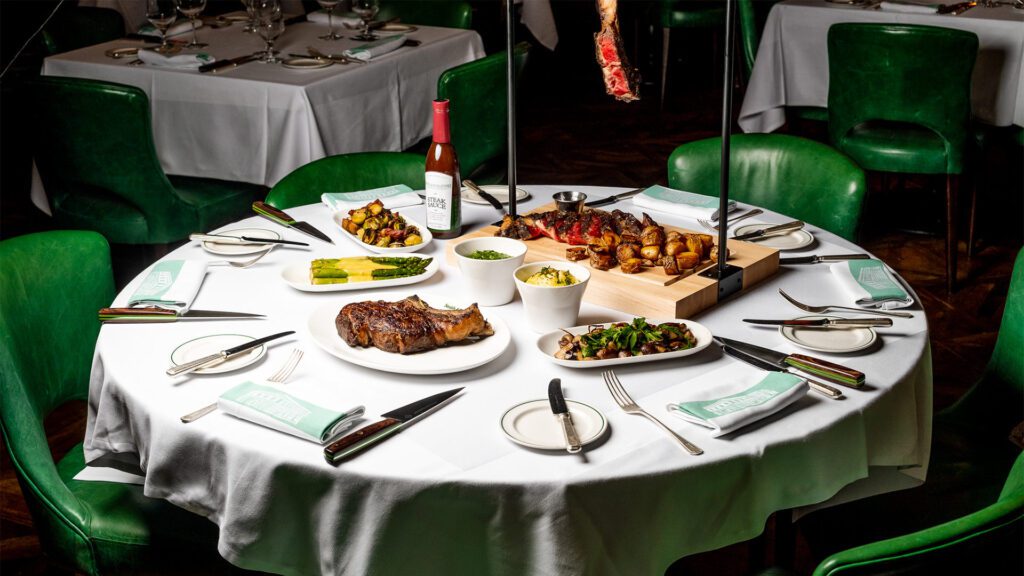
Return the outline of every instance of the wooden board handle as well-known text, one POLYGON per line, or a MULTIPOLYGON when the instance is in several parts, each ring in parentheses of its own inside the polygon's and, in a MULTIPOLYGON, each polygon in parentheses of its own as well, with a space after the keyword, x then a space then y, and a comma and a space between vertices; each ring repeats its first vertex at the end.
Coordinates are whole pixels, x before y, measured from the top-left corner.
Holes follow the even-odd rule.
POLYGON ((402 424, 401 420, 386 418, 372 424, 365 426, 354 432, 346 435, 324 448, 324 454, 326 459, 333 464, 346 457, 383 439, 398 430, 397 425, 402 424))
POLYGON ((830 381, 856 388, 862 387, 866 377, 862 372, 817 358, 798 354, 792 354, 785 360, 788 364, 800 370, 813 374, 830 381))
POLYGON ((284 212, 273 207, 261 201, 257 201, 252 204, 253 210, 257 213, 272 219, 286 225, 290 225, 296 221, 284 212))

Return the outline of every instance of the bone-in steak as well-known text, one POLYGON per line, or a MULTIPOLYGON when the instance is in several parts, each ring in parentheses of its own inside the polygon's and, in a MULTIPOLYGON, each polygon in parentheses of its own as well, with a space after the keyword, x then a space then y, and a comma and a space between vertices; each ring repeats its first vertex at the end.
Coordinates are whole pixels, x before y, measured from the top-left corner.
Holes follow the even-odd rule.
POLYGON ((458 342, 471 337, 485 337, 493 334, 493 329, 483 317, 477 305, 473 304, 465 309, 451 310, 431 308, 415 295, 397 302, 381 301, 356 302, 343 306, 336 319, 337 332, 347 344, 354 347, 366 347, 373 346, 385 351, 407 354, 431 350, 452 342, 458 342))

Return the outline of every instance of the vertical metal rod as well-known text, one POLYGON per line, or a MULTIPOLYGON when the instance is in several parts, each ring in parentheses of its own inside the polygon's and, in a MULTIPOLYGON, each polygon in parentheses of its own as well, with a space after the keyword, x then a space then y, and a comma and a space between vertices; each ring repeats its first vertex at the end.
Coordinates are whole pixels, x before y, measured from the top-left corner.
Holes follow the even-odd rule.
POLYGON ((719 255, 718 259, 719 279, 724 278, 727 265, 728 200, 729 190, 730 144, 732 107, 733 58, 732 54, 733 42, 733 22, 735 7, 735 0, 727 0, 725 18, 724 59, 722 123, 721 165, 720 188, 719 223, 719 255))
POLYGON ((506 20, 507 52, 507 102, 508 140, 507 144, 508 164, 508 181, 509 215, 514 218, 517 214, 516 132, 516 68, 515 45, 515 5, 514 0, 505 0, 507 8, 506 20))

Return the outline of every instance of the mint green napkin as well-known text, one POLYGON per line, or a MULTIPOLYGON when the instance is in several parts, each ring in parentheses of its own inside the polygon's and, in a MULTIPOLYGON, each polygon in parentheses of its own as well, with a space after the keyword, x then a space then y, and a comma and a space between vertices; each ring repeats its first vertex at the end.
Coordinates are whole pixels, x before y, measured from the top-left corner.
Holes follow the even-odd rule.
POLYGON ((711 398, 666 405, 667 409, 674 415, 692 423, 713 429, 712 437, 717 437, 731 432, 780 411, 806 394, 808 387, 806 380, 792 374, 777 372, 772 372, 752 385, 749 378, 717 386, 712 390, 705 391, 711 398))
POLYGON ((327 193, 321 194, 321 201, 333 212, 347 212, 348 210, 357 209, 379 198, 386 209, 393 209, 422 204, 422 198, 418 195, 407 185, 400 184, 362 191, 327 193))
POLYGON ((872 308, 892 309, 909 307, 914 303, 913 299, 883 262, 875 259, 853 260, 834 263, 830 267, 830 271, 844 289, 853 296, 857 305, 872 308))
MULTIPOLYGON (((665 212, 695 219, 710 218, 719 207, 720 201, 718 197, 704 195, 673 189, 658 185, 654 185, 637 195, 633 197, 633 202, 637 207, 665 212)), ((728 202, 730 212, 736 209, 736 204, 733 200, 728 202)))
POLYGON ((164 260, 156 263, 150 270, 142 282, 129 298, 128 307, 154 306, 178 311, 180 313, 186 312, 191 306, 205 278, 208 264, 204 261, 184 260, 164 260))
POLYGON ((355 420, 364 414, 364 406, 357 406, 340 412, 316 405, 296 397, 276 388, 247 381, 223 393, 218 400, 218 408, 224 412, 245 420, 314 442, 326 444, 350 426, 355 420))

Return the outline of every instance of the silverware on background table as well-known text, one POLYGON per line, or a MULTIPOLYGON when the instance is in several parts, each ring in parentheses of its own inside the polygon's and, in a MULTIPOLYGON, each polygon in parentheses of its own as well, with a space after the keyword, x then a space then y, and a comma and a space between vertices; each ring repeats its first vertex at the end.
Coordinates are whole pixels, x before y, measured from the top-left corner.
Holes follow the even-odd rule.
POLYGON ((198 70, 200 73, 213 72, 228 68, 233 68, 252 61, 259 59, 263 52, 259 52, 241 56, 235 58, 218 60, 217 61, 199 66, 198 70))
POLYGON ((789 302, 798 308, 805 311, 818 314, 825 313, 830 310, 843 310, 861 313, 903 318, 913 318, 913 314, 906 312, 858 308, 836 305, 830 305, 814 306, 805 304, 794 299, 780 288, 779 293, 789 302))
POLYGON ((552 412, 560 424, 566 441, 566 448, 568 453, 579 453, 582 449, 581 442, 571 417, 562 391, 560 379, 556 378, 550 381, 548 391, 549 402, 552 412))
POLYGON ((224 265, 244 269, 252 266, 272 251, 277 246, 272 243, 269 247, 259 253, 254 257, 248 260, 242 261, 221 260, 208 262, 208 265, 224 265))
POLYGON ((812 264, 853 260, 870 259, 870 255, 866 254, 842 254, 838 255, 814 255, 795 257, 790 257, 780 258, 780 265, 805 264, 812 264))
MULTIPOLYGON (((729 219, 728 224, 733 224, 747 218, 758 215, 763 213, 763 210, 759 209, 754 209, 750 211, 729 219)), ((712 223, 718 219, 698 219, 698 223, 705 228, 715 232, 719 231, 720 226, 712 223)))
POLYGON ((192 233, 189 238, 195 241, 207 241, 215 243, 238 245, 267 245, 274 244, 304 246, 309 246, 308 243, 278 239, 263 238, 244 236, 235 236, 219 234, 212 234, 192 233))
MULTIPOLYGON (((734 358, 765 371, 774 372, 791 373, 788 369, 779 367, 766 362, 760 359, 741 352, 730 346, 723 346, 724 353, 734 358)), ((810 388, 819 393, 834 399, 838 399, 843 396, 842 391, 836 388, 820 382, 805 378, 810 388)))
POLYGON ((793 221, 783 224, 771 226, 758 230, 732 237, 731 240, 749 241, 787 234, 796 230, 801 230, 804 226, 804 222, 800 221, 793 221))
POLYGON ((204 367, 222 362, 234 356, 257 347, 263 344, 294 333, 296 331, 285 331, 248 342, 242 344, 196 360, 180 365, 171 367, 165 371, 168 376, 175 376, 191 372, 204 367))
POLYGON ((851 368, 814 357, 800 354, 787 354, 745 342, 719 336, 713 336, 713 340, 719 344, 770 365, 777 370, 787 371, 791 368, 826 379, 853 388, 860 388, 865 380, 865 375, 861 372, 851 368))
MULTIPOLYGON (((303 356, 304 352, 296 347, 292 352, 285 364, 276 372, 266 379, 266 382, 280 384, 284 383, 292 373, 303 356)), ((189 413, 180 417, 181 423, 190 423, 216 410, 218 404, 215 402, 195 411, 189 413)))
POLYGON ((645 191, 648 187, 642 187, 625 192, 587 202, 584 205, 588 207, 593 207, 606 205, 615 203, 623 199, 629 198, 645 191))
POLYGON ((284 212, 273 207, 261 201, 257 201, 252 204, 253 211, 281 225, 295 229, 320 240, 333 244, 333 241, 325 234, 306 222, 297 221, 284 212))
POLYGON ((612 370, 607 370, 602 375, 607 387, 614 400, 626 414, 643 416, 659 427, 664 431, 689 453, 693 455, 703 454, 703 450, 676 433, 656 418, 639 407, 628 394, 612 370))
POLYGON ((180 320, 224 320, 254 318, 265 318, 265 315, 239 312, 203 310, 192 309, 182 313, 169 309, 154 307, 146 307, 142 308, 103 308, 98 311, 99 320, 104 323, 147 323, 174 322, 180 320))
POLYGON ((343 64, 364 64, 367 62, 357 59, 348 57, 343 54, 327 54, 320 51, 312 46, 307 46, 307 50, 312 57, 319 59, 326 59, 343 64))
POLYGON ((893 323, 891 318, 873 318, 843 319, 822 318, 818 319, 785 319, 781 320, 767 319, 743 319, 744 322, 755 324, 764 325, 804 327, 839 328, 870 327, 891 327, 893 323))
POLYGON ((462 185, 465 186, 473 191, 482 198, 488 202, 496 209, 500 212, 504 213, 504 207, 500 201, 492 195, 483 190, 469 179, 462 180, 462 185))

